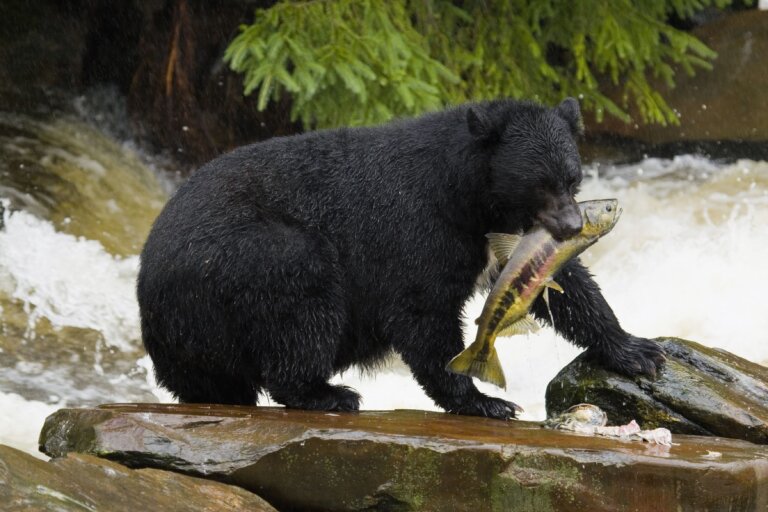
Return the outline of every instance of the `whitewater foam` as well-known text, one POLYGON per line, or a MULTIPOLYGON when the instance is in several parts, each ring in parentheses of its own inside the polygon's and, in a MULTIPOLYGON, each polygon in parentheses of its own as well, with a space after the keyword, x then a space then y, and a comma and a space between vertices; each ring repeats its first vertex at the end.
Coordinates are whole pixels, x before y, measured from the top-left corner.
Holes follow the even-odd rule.
POLYGON ((134 294, 138 256, 122 258, 107 253, 99 242, 55 231, 51 223, 24 211, 5 210, 3 217, 4 229, 0 230, 0 292, 23 303, 28 316, 28 338, 33 339, 37 322, 45 317, 55 329, 66 326, 92 329, 101 332, 107 344, 121 350, 128 350, 135 347, 140 337, 137 306, 134 294))
POLYGON ((0 408, 3 412, 0 416, 0 444, 11 446, 24 451, 42 459, 48 459, 38 451, 38 435, 46 417, 65 405, 65 401, 51 404, 33 400, 28 400, 17 394, 0 392, 0 408))
MULTIPOLYGON (((609 235, 582 256, 625 328, 634 334, 651 337, 665 335, 679 336, 726 349, 756 362, 768 363, 768 317, 763 313, 762 288, 768 281, 768 268, 762 261, 768 249, 768 163, 747 161, 726 165, 689 155, 671 160, 650 159, 631 166, 602 168, 585 179, 580 200, 617 196, 624 210, 623 218, 609 235)), ((114 257, 98 242, 58 231, 52 222, 26 211, 5 212, 0 237, 0 294, 23 305, 28 314, 29 343, 34 343, 34 328, 44 321, 57 328, 75 327, 95 330, 102 334, 105 344, 133 359, 140 344, 138 313, 134 292, 138 257, 114 257)), ((500 339, 496 345, 509 383, 506 391, 479 382, 482 391, 509 399, 525 407, 524 419, 544 419, 544 389, 551 378, 580 352, 546 327, 536 334, 500 339)), ((86 399, 85 390, 68 389, 58 380, 49 402, 23 399, 8 381, 0 394, 0 442, 34 452, 43 417, 67 402, 73 406, 86 399)), ((350 370, 333 379, 359 389, 365 409, 415 408, 437 410, 401 363, 396 361, 391 367, 373 375, 350 370)), ((169 393, 153 385, 150 360, 146 356, 133 364, 137 371, 126 373, 125 380, 137 380, 160 401, 172 401, 169 393)), ((471 322, 482 310, 483 297, 474 297, 466 306, 465 339, 473 339, 476 326, 471 322)), ((81 370, 94 379, 116 379, 85 366, 81 370)), ((36 361, 26 361, 17 369, 20 376, 32 366, 36 361)), ((104 396, 102 402, 114 401, 116 396, 104 396)))

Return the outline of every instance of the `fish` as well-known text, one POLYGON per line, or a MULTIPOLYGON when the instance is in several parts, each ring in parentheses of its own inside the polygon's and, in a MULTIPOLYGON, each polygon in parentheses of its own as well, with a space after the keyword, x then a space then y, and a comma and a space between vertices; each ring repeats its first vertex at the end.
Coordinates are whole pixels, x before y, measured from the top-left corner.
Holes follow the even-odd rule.
POLYGON ((582 215, 583 227, 578 234, 563 240, 557 240, 542 226, 535 226, 523 235, 492 233, 486 235, 490 248, 503 268, 487 298, 480 316, 477 321, 478 327, 475 341, 450 361, 445 369, 454 373, 474 377, 502 388, 506 388, 506 379, 494 345, 497 337, 535 332, 540 326, 529 313, 530 307, 543 291, 548 305, 548 290, 553 289, 564 294, 563 288, 551 278, 567 262, 595 243, 601 237, 610 232, 618 221, 622 212, 616 199, 586 201, 578 203, 582 215))
POLYGON ((542 426, 546 428, 570 431, 578 433, 631 440, 639 440, 654 444, 672 446, 672 434, 667 428, 658 428, 651 430, 643 430, 634 419, 625 425, 607 426, 607 414, 596 405, 583 403, 571 407, 561 414, 545 421, 542 426))
POLYGON ((581 403, 570 407, 566 411, 559 415, 546 420, 542 425, 546 428, 575 431, 580 432, 587 430, 592 434, 594 427, 605 427, 607 423, 607 414, 601 409, 593 404, 581 403))

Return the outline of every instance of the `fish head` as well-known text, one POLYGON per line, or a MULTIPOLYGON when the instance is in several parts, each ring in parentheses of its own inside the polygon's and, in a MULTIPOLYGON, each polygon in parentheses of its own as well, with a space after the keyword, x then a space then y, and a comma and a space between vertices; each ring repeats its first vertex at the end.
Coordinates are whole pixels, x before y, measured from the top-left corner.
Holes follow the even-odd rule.
POLYGON ((574 427, 601 427, 607 425, 607 415, 603 410, 593 404, 581 403, 571 407, 559 415, 545 421, 545 426, 552 428, 557 428, 567 430, 573 430, 574 427))
POLYGON ((619 220, 622 210, 618 205, 618 199, 603 199, 580 202, 579 206, 582 212, 583 224, 581 235, 588 237, 599 237, 604 235, 611 231, 611 230, 619 220))

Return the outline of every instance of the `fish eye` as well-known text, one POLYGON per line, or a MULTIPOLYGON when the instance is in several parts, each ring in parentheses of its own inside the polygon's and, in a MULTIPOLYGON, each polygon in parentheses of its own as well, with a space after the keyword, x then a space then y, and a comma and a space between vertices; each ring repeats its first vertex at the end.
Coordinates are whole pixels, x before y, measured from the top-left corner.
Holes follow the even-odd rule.
POLYGON ((612 205, 607 205, 606 207, 606 211, 609 212, 611 212, 613 208, 612 209, 612 205))

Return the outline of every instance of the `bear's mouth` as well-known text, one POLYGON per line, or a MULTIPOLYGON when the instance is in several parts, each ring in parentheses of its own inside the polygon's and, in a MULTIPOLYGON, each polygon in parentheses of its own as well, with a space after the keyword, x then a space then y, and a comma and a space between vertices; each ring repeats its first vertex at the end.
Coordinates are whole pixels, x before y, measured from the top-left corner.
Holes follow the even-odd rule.
POLYGON ((559 240, 563 240, 577 235, 581 230, 583 226, 583 219, 577 207, 575 212, 569 210, 560 210, 554 214, 548 211, 542 212, 536 218, 538 224, 544 227, 555 238, 559 240))

